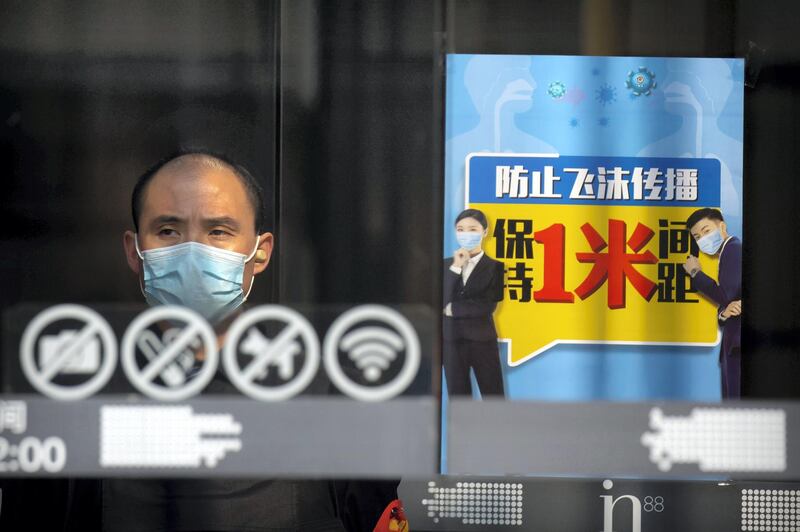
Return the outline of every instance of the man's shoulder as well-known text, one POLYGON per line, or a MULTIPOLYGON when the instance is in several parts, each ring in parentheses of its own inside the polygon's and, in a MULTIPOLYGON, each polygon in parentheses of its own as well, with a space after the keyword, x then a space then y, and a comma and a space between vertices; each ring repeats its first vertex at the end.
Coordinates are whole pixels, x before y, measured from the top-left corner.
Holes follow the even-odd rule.
POLYGON ((736 236, 732 236, 725 244, 725 246, 720 257, 720 260, 724 259, 728 259, 737 258, 739 261, 741 256, 742 250, 742 243, 740 239, 736 236))
POLYGON ((726 246, 726 247, 730 246, 737 247, 741 248, 742 244, 742 243, 739 237, 735 236, 731 236, 726 246))

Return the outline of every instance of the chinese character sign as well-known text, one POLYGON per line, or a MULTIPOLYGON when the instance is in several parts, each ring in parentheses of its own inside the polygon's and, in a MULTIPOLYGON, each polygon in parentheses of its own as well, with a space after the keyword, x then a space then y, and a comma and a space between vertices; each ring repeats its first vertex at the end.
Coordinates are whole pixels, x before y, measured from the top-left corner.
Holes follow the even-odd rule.
MULTIPOLYGON (((714 305, 695 294, 683 264, 689 254, 698 256, 697 246, 686 228, 686 218, 699 207, 719 207, 719 161, 711 159, 682 159, 619 157, 542 157, 523 154, 470 154, 466 163, 469 206, 485 212, 493 229, 484 249, 505 265, 505 297, 495 316, 499 336, 508 342, 508 364, 517 365, 559 343, 630 343, 676 345, 714 345, 717 340, 714 305)), ((706 271, 714 270, 714 258, 702 256, 706 271)))
MULTIPOLYGON (((470 218, 481 251, 490 259, 502 263, 502 296, 492 293, 487 309, 493 317, 507 396, 538 399, 671 399, 712 400, 720 398, 720 338, 724 349, 739 347, 720 320, 722 312, 742 313, 741 296, 723 298, 714 289, 722 271, 731 272, 716 236, 692 235, 686 220, 699 209, 710 208, 724 216, 724 245, 733 238, 727 260, 741 252, 742 218, 743 61, 738 59, 474 55, 451 54, 447 59, 444 229, 445 276, 458 275, 452 299, 467 298, 488 275, 488 269, 459 258, 458 267, 447 269, 469 237, 455 219, 466 209, 476 209, 486 216, 485 235, 480 219, 470 218), (701 270, 702 283, 691 276, 701 270), (725 306, 738 297, 737 307, 725 306), (718 252, 702 253, 703 246, 718 252)), ((464 303, 443 309, 446 330, 466 314, 464 303)), ((471 367, 480 388, 480 367, 471 367)))

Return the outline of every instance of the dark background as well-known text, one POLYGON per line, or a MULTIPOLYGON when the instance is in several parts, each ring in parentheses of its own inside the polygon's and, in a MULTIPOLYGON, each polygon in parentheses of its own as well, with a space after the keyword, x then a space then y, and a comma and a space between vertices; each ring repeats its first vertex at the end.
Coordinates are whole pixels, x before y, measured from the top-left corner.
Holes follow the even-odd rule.
MULTIPOLYGON (((19 302, 140 302, 139 288, 124 260, 120 235, 130 226, 129 194, 138 174, 181 143, 207 144, 251 166, 264 183, 278 247, 275 263, 254 288, 253 302, 316 303, 415 303, 439 309, 439 266, 441 258, 443 53, 491 53, 748 57, 745 93, 743 395, 750 398, 783 398, 800 396, 800 357, 796 348, 800 331, 800 258, 798 193, 800 89, 799 1, 594 0, 264 1, 85 1, 3 1, 0 10, 0 312, 19 302)), ((36 501, 48 498, 43 482, 38 483, 36 501)))

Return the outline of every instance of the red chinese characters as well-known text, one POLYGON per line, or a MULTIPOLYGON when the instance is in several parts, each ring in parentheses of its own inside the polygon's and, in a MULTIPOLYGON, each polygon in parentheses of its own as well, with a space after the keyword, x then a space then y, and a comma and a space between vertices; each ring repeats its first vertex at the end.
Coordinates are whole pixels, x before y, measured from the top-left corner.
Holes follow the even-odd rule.
POLYGON ((579 263, 593 263, 591 271, 584 281, 574 291, 582 299, 586 299, 607 282, 607 299, 609 308, 616 309, 625 307, 626 297, 626 280, 630 281, 632 285, 645 300, 649 301, 657 289, 657 285, 637 270, 633 265, 640 264, 654 264, 658 262, 657 257, 648 250, 643 253, 639 253, 654 235, 654 231, 639 222, 628 240, 625 221, 610 219, 608 223, 608 242, 603 238, 591 224, 587 223, 580 227, 593 252, 575 253, 579 263), (628 246, 634 253, 628 252, 628 246), (607 252, 601 252, 606 248, 607 252))

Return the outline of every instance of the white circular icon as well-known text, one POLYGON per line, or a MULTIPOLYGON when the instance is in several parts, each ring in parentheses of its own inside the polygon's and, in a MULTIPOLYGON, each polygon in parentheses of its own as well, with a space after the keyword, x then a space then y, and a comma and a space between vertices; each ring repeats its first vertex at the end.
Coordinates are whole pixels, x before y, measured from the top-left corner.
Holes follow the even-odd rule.
POLYGON ((278 305, 263 305, 247 311, 232 324, 228 332, 222 355, 224 369, 229 380, 246 395, 262 401, 278 401, 285 400, 303 391, 313 379, 318 371, 320 360, 319 341, 313 327, 304 317, 295 311, 278 305), (286 324, 274 338, 267 338, 254 324, 267 321, 281 322, 286 324), (267 376, 273 367, 282 380, 288 382, 275 386, 267 386, 255 382, 267 376), (295 371, 295 359, 300 353, 304 354, 303 366, 299 371, 295 371), (245 367, 241 367, 238 359, 240 354, 253 358, 245 367), (240 341, 246 332, 247 337, 240 341))
POLYGON ((323 345, 323 361, 327 372, 332 382, 344 393, 356 399, 367 401, 380 401, 389 399, 401 393, 409 386, 416 376, 420 365, 420 346, 418 337, 413 327, 404 316, 392 309, 378 305, 363 305, 349 310, 337 318, 327 333, 323 345), (339 350, 349 353, 347 354, 367 382, 377 381, 384 370, 388 369, 399 353, 405 351, 405 357, 402 368, 392 381, 376 386, 366 386, 350 379, 342 369, 339 358, 339 350), (381 322, 381 326, 376 326, 374 322, 381 322), (355 327, 363 322, 363 326, 355 327))
POLYGON ((115 335, 109 324, 96 312, 82 305, 62 304, 47 309, 35 317, 24 331, 20 346, 21 366, 30 383, 40 392, 56 400, 79 400, 90 396, 105 386, 113 374, 117 361, 117 348, 115 335), (83 328, 62 330, 56 335, 40 335, 43 329, 60 320, 73 320, 84 322, 83 328), (59 374, 92 375, 86 382, 75 385, 63 385, 52 382, 59 374))
POLYGON ((130 324, 123 337, 121 348, 121 360, 123 369, 132 385, 146 395, 155 399, 165 401, 176 401, 183 400, 200 392, 212 379, 218 366, 219 356, 216 343, 216 335, 211 327, 200 314, 185 307, 177 306, 157 306, 142 313, 130 324), (167 329, 160 338, 148 328, 155 323, 160 322, 185 322, 185 327, 178 329, 167 329), (203 364, 193 377, 189 372, 195 359, 194 351, 199 336, 204 354, 203 364), (148 360, 144 367, 140 367, 136 359, 137 348, 148 360), (159 377, 164 385, 155 382, 159 377))

